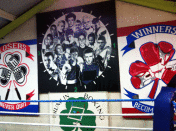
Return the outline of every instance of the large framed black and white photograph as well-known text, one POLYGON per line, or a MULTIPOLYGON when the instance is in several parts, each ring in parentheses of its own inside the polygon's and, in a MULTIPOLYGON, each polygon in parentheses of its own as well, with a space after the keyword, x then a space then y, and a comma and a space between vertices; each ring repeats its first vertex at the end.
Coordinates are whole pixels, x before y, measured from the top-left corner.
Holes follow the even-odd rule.
POLYGON ((119 80, 119 72, 117 50, 117 36, 116 31, 117 29, 116 24, 115 5, 114 1, 107 1, 105 2, 97 3, 83 6, 75 7, 37 14, 37 33, 38 69, 39 93, 56 92, 75 92, 98 91, 120 91, 119 80))

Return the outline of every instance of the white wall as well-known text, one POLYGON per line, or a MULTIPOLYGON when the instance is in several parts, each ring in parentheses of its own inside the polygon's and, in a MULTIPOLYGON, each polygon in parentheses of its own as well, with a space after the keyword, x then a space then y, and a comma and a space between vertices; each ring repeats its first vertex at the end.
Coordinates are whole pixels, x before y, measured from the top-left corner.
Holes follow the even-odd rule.
MULTIPOLYGON (((117 26, 118 28, 131 26, 152 23, 159 22, 163 22, 172 20, 176 20, 176 15, 169 13, 157 10, 144 7, 118 1, 116 1, 116 10, 117 26)), ((5 38, 0 40, 0 44, 15 41, 27 40, 31 39, 35 39, 37 38, 36 27, 36 15, 16 29, 6 36, 5 37, 5 38)), ((136 119, 125 119, 121 117, 115 116, 111 116, 110 119, 110 126, 114 126, 139 127, 143 127, 150 128, 154 125, 153 124, 152 120, 136 119)), ((66 8, 70 7, 83 5, 100 2, 106 0, 59 0, 52 5, 46 9, 41 12, 44 12, 53 11, 53 10, 66 8)), ((25 122, 45 123, 49 123, 49 116, 36 116, 38 117, 32 116, 0 116, 0 121, 4 121, 25 122)), ((18 131, 29 131, 34 130, 49 131, 49 127, 33 126, 11 125, 1 125, 0 123, 0 130, 3 131, 9 130, 18 131)), ((121 103, 117 103, 111 102, 113 103, 109 103, 109 113, 117 113, 115 114, 121 113, 121 103)), ((48 103, 40 103, 40 112, 43 113, 49 113, 49 107, 48 103)), ((114 93, 108 93, 110 94, 109 99, 119 99, 121 98, 120 93, 116 93, 112 92, 114 93)), ((48 94, 41 94, 39 97, 40 100, 43 100, 48 99, 48 94)))

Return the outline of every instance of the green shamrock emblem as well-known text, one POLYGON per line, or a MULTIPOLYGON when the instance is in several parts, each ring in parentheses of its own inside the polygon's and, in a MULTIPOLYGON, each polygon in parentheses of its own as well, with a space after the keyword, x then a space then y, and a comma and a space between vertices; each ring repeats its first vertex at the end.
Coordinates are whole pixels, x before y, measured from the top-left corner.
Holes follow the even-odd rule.
MULTIPOLYGON (((60 125, 74 125, 91 126, 96 126, 95 120, 96 118, 96 116, 81 116, 83 115, 77 116, 73 116, 69 115, 71 116, 60 116, 60 125)), ((91 111, 86 109, 88 108, 88 102, 66 102, 66 110, 61 111, 61 113, 69 113, 82 114, 86 113, 85 114, 89 113, 87 114, 95 114, 91 111)), ((78 129, 78 127, 60 127, 65 131, 77 131, 78 129)), ((83 131, 93 131, 96 129, 94 128, 79 128, 83 131)), ((68 100, 86 100, 82 97, 76 98, 71 97, 73 98, 69 98, 68 100)))

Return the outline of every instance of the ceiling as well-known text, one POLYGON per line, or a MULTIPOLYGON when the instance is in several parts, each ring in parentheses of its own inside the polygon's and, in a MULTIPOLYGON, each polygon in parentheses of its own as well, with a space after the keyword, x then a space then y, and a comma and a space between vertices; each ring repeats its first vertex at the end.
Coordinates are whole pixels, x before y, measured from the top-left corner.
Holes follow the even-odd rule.
POLYGON ((0 15, 0 29, 12 21, 14 21, 12 20, 18 17, 29 10, 30 9, 34 6, 38 4, 38 3, 42 1, 43 0, 0 0, 0 14, 5 14, 6 16, 7 17, 3 16, 0 15))
MULTIPOLYGON (((18 27, 19 25, 23 23, 38 12, 39 12, 39 9, 43 9, 52 4, 52 3, 57 0, 0 0, 0 38, 4 38, 3 37, 14 29, 18 27), (36 8, 31 13, 30 10, 32 10, 36 5, 41 5, 36 8), (20 23, 18 23, 22 20, 24 21, 20 23), (31 15, 30 17, 26 18, 29 15, 31 15), (25 20, 23 20, 24 19, 25 17, 25 20)), ((176 13, 176 0, 119 0, 126 2, 139 5, 161 10, 173 13, 176 13)))

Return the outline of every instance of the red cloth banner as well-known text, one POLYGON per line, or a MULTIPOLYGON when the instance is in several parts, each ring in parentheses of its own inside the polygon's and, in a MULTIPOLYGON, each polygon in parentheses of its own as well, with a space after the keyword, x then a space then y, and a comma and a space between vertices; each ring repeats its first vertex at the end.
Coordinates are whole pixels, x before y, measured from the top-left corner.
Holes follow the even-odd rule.
MULTIPOLYGON (((9 104, 5 102, 1 102, 0 104, 0 108, 1 107, 5 109, 12 110, 18 110, 22 109, 26 107, 31 103, 29 102, 23 102, 16 104, 9 104)), ((27 100, 31 100, 31 98, 34 94, 34 89, 33 91, 27 94, 26 93, 27 99, 27 100)))
POLYGON ((5 51, 12 49, 17 49, 24 50, 25 51, 27 55, 25 56, 33 60, 32 56, 33 57, 34 57, 30 52, 30 47, 27 45, 23 43, 16 42, 12 42, 7 44, 6 44, 0 47, 0 54, 5 51))

